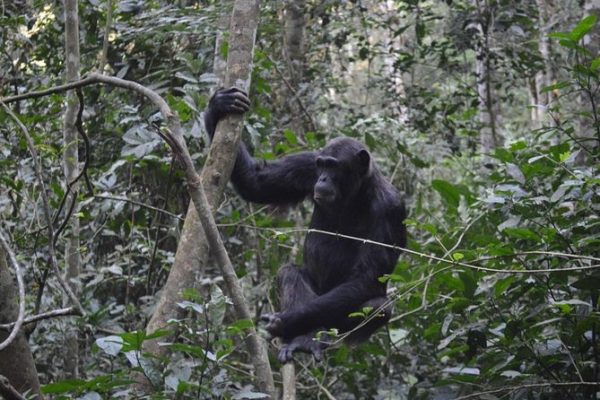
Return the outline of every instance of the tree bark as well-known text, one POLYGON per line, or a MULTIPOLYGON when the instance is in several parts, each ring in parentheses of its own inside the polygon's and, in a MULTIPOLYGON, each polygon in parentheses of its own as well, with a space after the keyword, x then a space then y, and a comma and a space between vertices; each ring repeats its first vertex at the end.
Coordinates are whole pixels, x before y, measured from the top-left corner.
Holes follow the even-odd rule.
MULTIPOLYGON (((64 116, 63 138, 65 147, 63 162, 66 186, 74 181, 79 173, 78 136, 76 125, 77 114, 79 107, 79 101, 75 91, 69 91, 66 97, 66 108, 64 116)), ((65 26, 65 82, 74 82, 80 79, 79 21, 78 14, 78 0, 65 0, 64 4, 65 26)), ((65 249, 65 257, 66 265, 65 280, 77 297, 81 291, 78 283, 80 270, 79 238, 80 232, 80 224, 77 215, 77 189, 74 184, 68 197, 66 204, 71 204, 75 201, 73 216, 70 217, 68 233, 65 249)), ((76 324, 67 324, 65 357, 64 362, 64 371, 66 376, 76 378, 79 374, 78 368, 79 358, 78 330, 76 324)))
MULTIPOLYGON (((206 264, 208 256, 207 238, 198 221, 199 216, 192 206, 188 210, 181 241, 176 254, 176 258, 156 309, 147 327, 147 332, 152 332, 165 326, 168 319, 176 317, 180 312, 176 303, 181 301, 181 291, 191 285, 197 272, 201 271, 206 264)), ((225 86, 237 86, 248 91, 250 84, 254 46, 259 16, 259 1, 235 0, 231 19, 229 48, 225 86)), ((208 203, 213 212, 220 202, 226 185, 232 171, 240 141, 242 125, 242 116, 230 116, 220 122, 201 175, 201 180, 208 203)), ((254 355, 252 362, 255 368, 257 387, 274 398, 275 391, 265 341, 254 332, 249 333, 247 340, 250 354, 254 355)), ((234 301, 236 316, 241 319, 250 319, 250 314, 246 302, 238 300, 243 297, 235 275, 232 271, 222 271, 228 292, 234 301)), ((146 342, 145 350, 158 354, 165 354, 156 342, 146 342)), ((222 256, 217 252, 216 257, 222 256)))
MULTIPOLYGON (((585 88, 582 99, 582 105, 591 112, 591 117, 584 120, 582 128, 582 133, 589 148, 597 148, 600 144, 600 117, 599 113, 600 103, 600 97, 597 88, 588 82, 588 87, 585 88)), ((600 52, 600 28, 597 22, 595 27, 584 37, 583 41, 585 48, 592 54, 591 59, 597 57, 600 52)), ((584 17, 593 15, 600 19, 600 0, 586 0, 584 4, 584 17)))
POLYGON ((483 164, 489 163, 490 159, 487 155, 494 149, 502 144, 502 140, 497 131, 494 95, 492 91, 492 76, 491 61, 489 55, 490 47, 491 17, 487 8, 480 0, 475 0, 474 3, 476 10, 477 16, 475 24, 471 24, 475 37, 476 69, 475 73, 477 82, 477 91, 479 99, 479 119, 482 127, 480 134, 480 148, 483 164))
POLYGON ((286 93, 282 98, 285 98, 290 110, 290 119, 289 128, 293 132, 303 141, 307 126, 306 116, 302 109, 300 97, 304 91, 304 74, 306 65, 305 48, 305 12, 306 4, 305 0, 288 0, 285 2, 284 19, 284 42, 283 49, 289 75, 290 78, 288 83, 291 88, 291 95, 286 93))
POLYGON ((551 44, 548 35, 550 31, 549 22, 550 9, 554 6, 552 0, 536 0, 538 8, 539 51, 543 61, 544 67, 536 73, 535 80, 536 96, 535 111, 536 109, 537 124, 536 128, 540 127, 544 124, 551 102, 557 100, 556 96, 551 95, 555 92, 543 92, 544 88, 551 85, 554 80, 553 58, 551 56, 551 44))
MULTIPOLYGON (((39 395, 40 393, 40 386, 35 365, 31 351, 23 331, 21 331, 16 337, 14 341, 5 349, 0 351, 0 375, 7 378, 11 386, 15 388, 20 394, 28 390, 39 395)), ((18 311, 18 297, 13 278, 6 261, 6 253, 0 245, 0 324, 11 323, 17 319, 18 311)), ((4 341, 8 336, 8 332, 0 330, 0 342, 4 341)))

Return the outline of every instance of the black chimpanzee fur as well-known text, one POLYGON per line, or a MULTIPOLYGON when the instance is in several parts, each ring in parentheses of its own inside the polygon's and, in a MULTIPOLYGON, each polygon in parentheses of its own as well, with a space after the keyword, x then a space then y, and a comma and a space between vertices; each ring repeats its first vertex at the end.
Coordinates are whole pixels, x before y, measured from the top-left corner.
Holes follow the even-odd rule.
MULTIPOLYGON (((254 160, 243 143, 240 148, 231 179, 236 190, 245 200, 259 203, 280 205, 297 203, 309 197, 314 201, 314 210, 310 228, 401 246, 406 245, 406 230, 403 222, 406 216, 404 203, 394 187, 383 177, 364 145, 353 139, 341 137, 332 140, 320 151, 296 153, 271 162, 254 160)), ((277 278, 282 310, 278 313, 263 315, 262 319, 267 322, 266 328, 272 335, 282 337, 284 344, 279 354, 280 362, 290 361, 294 351, 308 352, 319 358, 323 344, 311 338, 318 329, 336 328, 343 332, 352 331, 360 322, 360 318, 349 318, 348 314, 370 307, 376 310, 386 303, 386 285, 378 280, 382 275, 392 273, 400 251, 368 243, 319 233, 311 232, 305 237, 304 266, 287 265, 281 268, 277 278)), ((218 90, 210 101, 205 114, 205 125, 211 140, 219 120, 229 113, 245 113, 251 104, 245 93, 235 88, 218 90)), ((351 334, 349 340, 358 341, 367 339, 377 328, 386 324, 390 317, 390 308, 386 307, 379 316, 351 334)))

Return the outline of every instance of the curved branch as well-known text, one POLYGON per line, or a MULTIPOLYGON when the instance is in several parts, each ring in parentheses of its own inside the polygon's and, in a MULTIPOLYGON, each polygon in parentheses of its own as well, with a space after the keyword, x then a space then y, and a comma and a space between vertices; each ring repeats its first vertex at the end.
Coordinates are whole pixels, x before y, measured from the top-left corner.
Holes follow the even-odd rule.
MULTIPOLYGON (((59 86, 42 91, 29 93, 0 99, 0 102, 10 102, 28 98, 35 98, 79 88, 97 83, 102 83, 136 92, 142 95, 152 102, 160 111, 167 124, 168 130, 165 134, 167 143, 171 146, 173 151, 182 162, 188 183, 188 188, 208 241, 223 275, 229 294, 233 300, 238 318, 252 320, 242 289, 217 227, 200 177, 195 170, 195 166, 184 139, 180 122, 178 116, 172 111, 167 103, 158 93, 135 82, 91 72, 87 77, 79 81, 59 86)), ((248 349, 255 366, 258 378, 258 386, 268 392, 274 392, 268 354, 260 342, 256 329, 253 327, 249 329, 248 349)), ((54 233, 48 205, 45 197, 45 212, 47 216, 49 236, 54 233)), ((26 134, 26 137, 30 139, 23 124, 14 116, 26 134)), ((63 287, 71 298, 72 292, 69 286, 63 287)), ((84 315, 84 311, 77 300, 78 308, 84 315)), ((7 111, 13 115, 9 108, 4 104, 7 111)), ((55 261, 51 253, 54 268, 55 261)), ((36 152, 34 147, 31 151, 36 152)), ((72 299, 76 299, 73 294, 72 299)))
MULTIPOLYGON (((79 316, 81 315, 78 310, 74 307, 67 307, 69 308, 58 309, 28 317, 23 320, 23 325, 27 325, 33 323, 35 323, 41 320, 49 319, 62 316, 79 316)), ((0 324, 0 330, 6 330, 11 329, 17 323, 15 322, 11 323, 5 324, 0 324)))
POLYGON ((477 399, 484 395, 494 394, 499 393, 506 391, 512 391, 526 389, 535 389, 557 387, 582 386, 600 386, 600 382, 559 382, 555 383, 550 383, 528 384, 500 388, 496 389, 472 394, 455 398, 457 400, 477 399))
POLYGON ((0 395, 9 400, 26 400, 26 398, 24 397, 11 385, 9 379, 4 376, 0 374, 0 395))
POLYGON ((15 271, 18 285, 19 308, 17 320, 14 325, 10 334, 4 341, 0 343, 0 351, 1 351, 8 347, 15 339, 23 324, 25 316, 25 288, 22 271, 14 253, 10 247, 2 229, 0 229, 0 244, 3 248, 7 256, 15 271))
POLYGON ((22 132, 26 140, 27 146, 32 156, 36 178, 40 187, 40 193, 42 200, 44 216, 46 220, 48 232, 48 247, 50 263, 53 270, 60 285, 71 301, 77 308, 82 315, 87 315, 78 299, 71 288, 62 277, 56 260, 54 239, 55 233, 46 189, 43 178, 42 169, 37 151, 34 143, 26 127, 21 121, 6 104, 1 98, 0 103, 22 132))

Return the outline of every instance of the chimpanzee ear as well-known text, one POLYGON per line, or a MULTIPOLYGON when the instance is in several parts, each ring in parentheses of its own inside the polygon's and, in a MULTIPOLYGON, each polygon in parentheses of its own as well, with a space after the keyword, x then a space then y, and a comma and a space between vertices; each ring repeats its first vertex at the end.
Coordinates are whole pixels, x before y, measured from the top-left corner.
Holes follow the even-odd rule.
POLYGON ((368 151, 364 149, 362 149, 357 153, 357 157, 359 165, 361 172, 365 174, 369 172, 370 170, 370 159, 371 159, 370 155, 368 151))

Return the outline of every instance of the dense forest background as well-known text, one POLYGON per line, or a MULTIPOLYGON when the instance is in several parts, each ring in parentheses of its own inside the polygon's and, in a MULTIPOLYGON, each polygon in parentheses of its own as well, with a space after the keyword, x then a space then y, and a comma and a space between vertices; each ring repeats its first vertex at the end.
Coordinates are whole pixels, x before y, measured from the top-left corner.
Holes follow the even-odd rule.
POLYGON ((24 95, 84 79, 91 73, 137 82, 161 96, 178 118, 195 166, 200 172, 210 149, 201 115, 213 91, 223 83, 233 1, 65 0, 0 2, 0 398, 106 399, 111 398, 264 398, 286 386, 284 398, 329 399, 593 399, 600 393, 600 149, 600 37, 598 0, 381 0, 261 2, 251 78, 252 111, 243 119, 244 137, 256 156, 267 160, 305 149, 319 149, 332 137, 343 135, 363 140, 388 178, 403 194, 409 207, 409 243, 393 274, 386 277, 395 309, 389 326, 355 348, 339 343, 327 350, 321 363, 300 354, 291 370, 279 369, 274 342, 268 345, 275 387, 256 378, 265 366, 246 338, 267 338, 257 316, 274 308, 273 278, 280 265, 299 258, 312 205, 286 210, 247 204, 230 188, 213 203, 216 220, 251 317, 234 315, 228 277, 206 250, 208 245, 190 200, 183 164, 163 139, 168 136, 165 116, 139 92, 108 85, 88 85, 32 97, 24 95))

